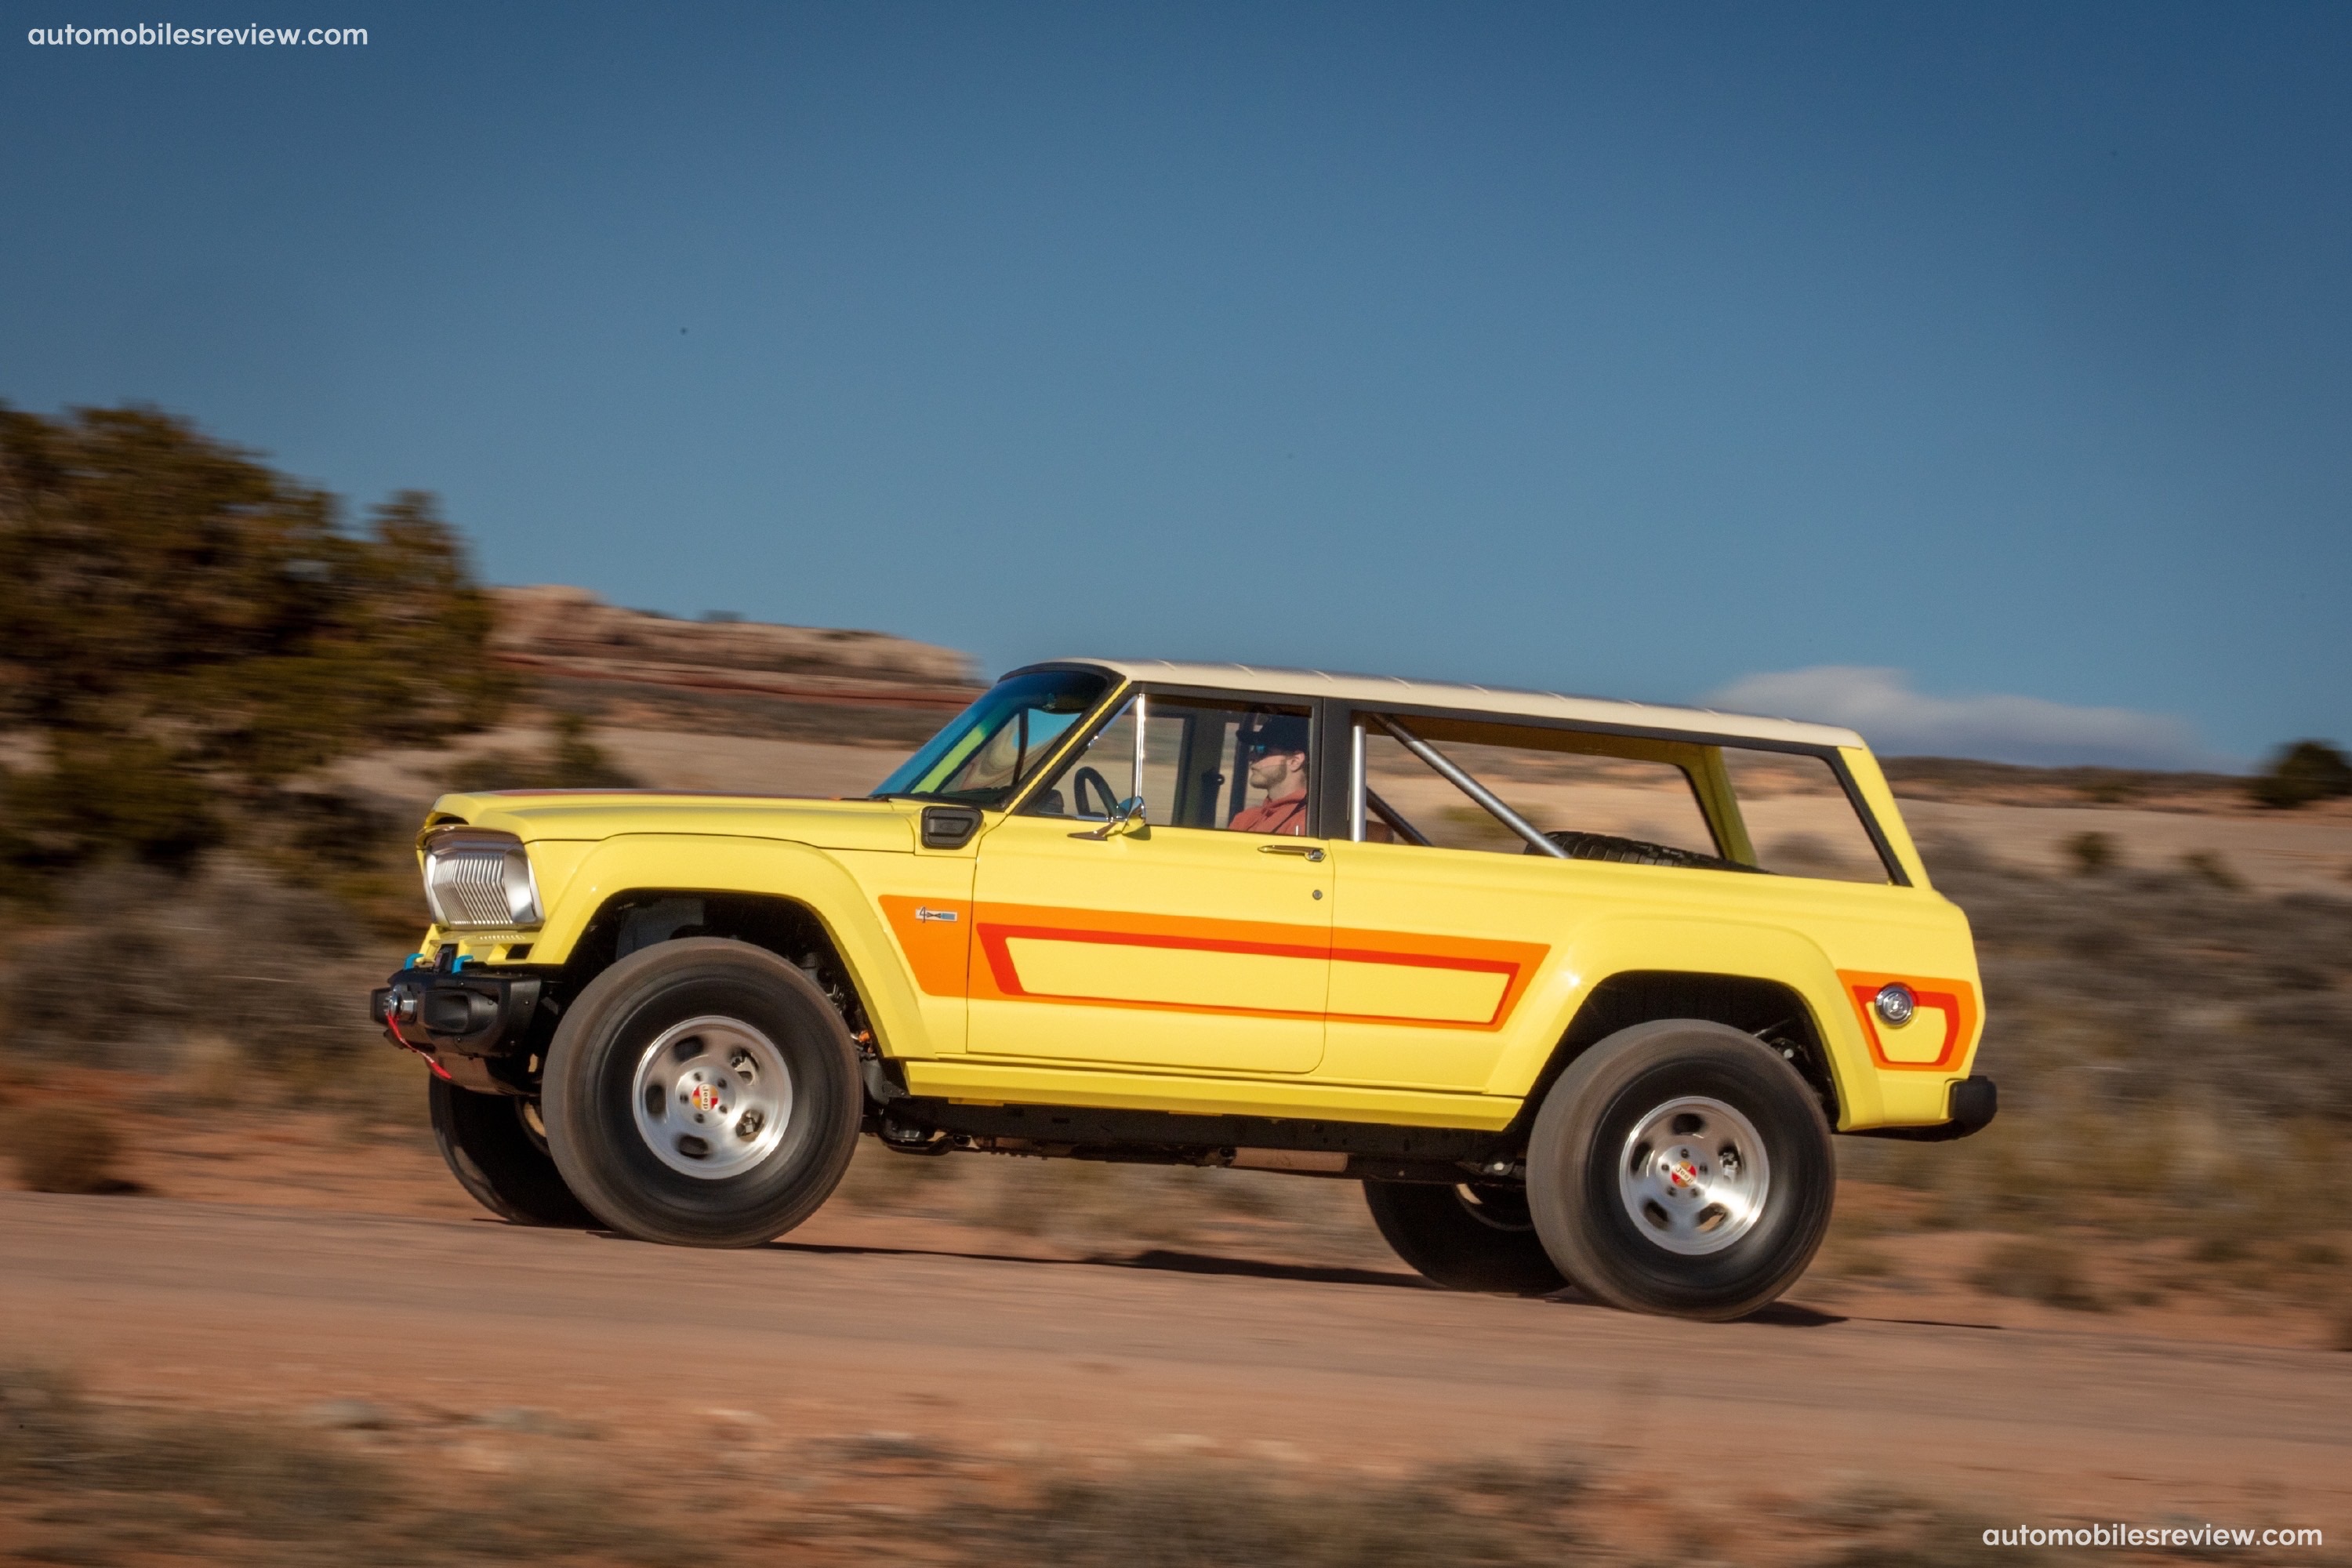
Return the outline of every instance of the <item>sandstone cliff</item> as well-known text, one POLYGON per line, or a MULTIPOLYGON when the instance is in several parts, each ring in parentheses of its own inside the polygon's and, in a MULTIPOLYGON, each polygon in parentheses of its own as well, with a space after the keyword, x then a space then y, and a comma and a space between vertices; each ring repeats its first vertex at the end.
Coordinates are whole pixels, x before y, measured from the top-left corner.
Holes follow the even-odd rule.
POLYGON ((490 647, 502 664, 546 677, 773 697, 805 702, 953 709, 969 701, 980 681, 969 657, 954 650, 874 632, 784 626, 744 621, 687 621, 613 606, 588 590, 559 584, 491 589, 499 614, 490 647))

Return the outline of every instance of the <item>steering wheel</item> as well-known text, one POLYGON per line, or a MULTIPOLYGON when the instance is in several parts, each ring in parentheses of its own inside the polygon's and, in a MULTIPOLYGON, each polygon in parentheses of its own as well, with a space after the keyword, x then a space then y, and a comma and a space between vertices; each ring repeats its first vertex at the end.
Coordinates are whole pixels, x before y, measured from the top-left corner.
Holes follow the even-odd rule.
POLYGON ((1102 818, 1107 821, 1116 816, 1118 798, 1112 792, 1104 775, 1091 766, 1081 766, 1074 775, 1074 803, 1076 815, 1081 817, 1088 816, 1087 790, 1090 784, 1100 795, 1103 803, 1102 818))

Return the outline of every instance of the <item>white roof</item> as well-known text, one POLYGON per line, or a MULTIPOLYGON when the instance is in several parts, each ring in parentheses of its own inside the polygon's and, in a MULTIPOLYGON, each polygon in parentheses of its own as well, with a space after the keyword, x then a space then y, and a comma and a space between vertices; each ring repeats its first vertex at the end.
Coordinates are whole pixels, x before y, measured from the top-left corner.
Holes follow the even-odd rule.
POLYGON ((1785 742, 1812 746, 1863 747, 1863 739, 1850 729, 1794 721, 1556 693, 1310 670, 1230 664, 1147 660, 1082 658, 1040 662, 1095 666, 1143 683, 1206 687, 1255 695, 1336 699, 1365 704, 1392 703, 1785 742))

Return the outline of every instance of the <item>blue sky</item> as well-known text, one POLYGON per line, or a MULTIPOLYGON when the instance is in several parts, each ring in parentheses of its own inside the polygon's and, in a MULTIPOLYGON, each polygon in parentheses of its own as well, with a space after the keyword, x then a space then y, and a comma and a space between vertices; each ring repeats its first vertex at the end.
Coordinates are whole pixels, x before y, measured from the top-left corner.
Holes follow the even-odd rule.
POLYGON ((178 25, 366 26, 364 48, 35 47, 26 29, 123 17, 0 5, 0 398, 36 410, 135 398, 182 412, 362 504, 402 486, 436 490, 497 582, 572 581, 638 607, 881 628, 969 649, 988 668, 1076 651, 1244 658, 1684 700, 1717 696, 1858 721, 1885 746, 2029 759, 2229 763, 2305 733, 2352 741, 2345 605, 2352 556, 2352 11, 2340 6, 856 5, 274 8, 249 16, 132 6, 178 25))

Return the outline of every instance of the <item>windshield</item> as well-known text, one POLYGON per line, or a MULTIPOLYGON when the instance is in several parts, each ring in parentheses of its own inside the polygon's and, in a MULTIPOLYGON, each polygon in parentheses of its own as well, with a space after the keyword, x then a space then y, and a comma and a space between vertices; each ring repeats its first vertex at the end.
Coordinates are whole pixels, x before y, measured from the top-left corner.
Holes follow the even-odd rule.
POLYGON ((877 787, 875 796, 910 795, 989 806, 1001 805, 1034 773, 1060 739, 1094 706, 1112 683, 1106 674, 1064 669, 1007 678, 986 692, 877 787))

